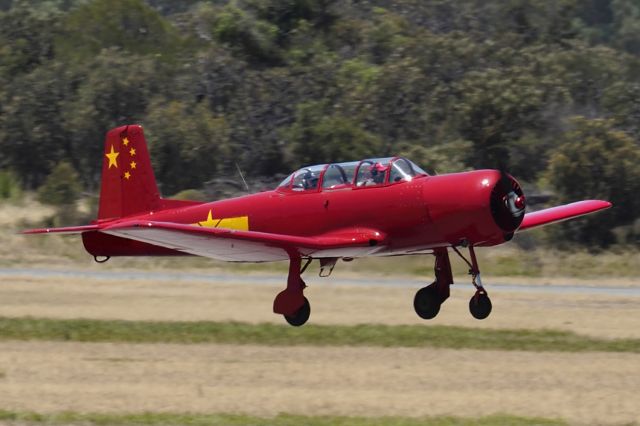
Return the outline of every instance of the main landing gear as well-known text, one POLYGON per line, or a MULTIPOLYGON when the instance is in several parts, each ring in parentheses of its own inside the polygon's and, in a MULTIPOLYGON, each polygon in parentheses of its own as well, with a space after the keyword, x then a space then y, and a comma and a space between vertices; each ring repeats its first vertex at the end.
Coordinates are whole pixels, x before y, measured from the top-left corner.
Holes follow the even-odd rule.
MULTIPOLYGON (((273 310, 275 313, 283 315, 284 319, 291 325, 297 327, 304 325, 309 319, 311 310, 309 301, 303 294, 306 285, 301 276, 313 260, 307 257, 305 264, 302 265, 301 257, 296 253, 292 253, 290 257, 289 273, 287 283, 287 288, 278 294, 274 301, 273 310)), ((326 277, 330 276, 336 264, 338 258, 321 258, 319 277, 326 277)))
MULTIPOLYGON (((439 248, 434 250, 435 259, 435 273, 436 279, 432 284, 419 290, 414 297, 414 308, 418 316, 424 319, 432 319, 439 313, 442 303, 449 297, 450 293, 449 286, 454 283, 447 248, 439 248)), ((473 246, 469 246, 471 262, 467 260, 457 248, 453 246, 453 250, 470 266, 469 272, 472 277, 472 283, 476 289, 474 296, 469 300, 469 310, 472 316, 477 319, 484 319, 488 317, 492 309, 491 301, 482 283, 475 253, 473 246)))
POLYGON ((293 254, 290 258, 289 272, 287 282, 287 288, 278 294, 274 301, 273 309, 274 313, 281 314, 290 325, 298 327, 304 325, 308 320, 310 316, 310 305, 308 299, 303 295, 303 291, 306 286, 305 282, 302 280, 301 275, 311 263, 311 259, 308 259, 304 266, 301 267, 301 258, 293 254))

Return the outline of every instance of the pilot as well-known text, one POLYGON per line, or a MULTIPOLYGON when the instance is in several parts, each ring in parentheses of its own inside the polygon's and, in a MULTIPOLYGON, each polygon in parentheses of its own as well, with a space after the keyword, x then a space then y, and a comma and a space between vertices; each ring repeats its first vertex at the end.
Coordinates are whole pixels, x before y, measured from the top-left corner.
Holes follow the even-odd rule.
POLYGON ((313 173, 311 171, 307 171, 304 175, 302 181, 304 190, 314 189, 317 187, 318 181, 318 176, 317 176, 313 173))
POLYGON ((384 165, 380 163, 375 163, 372 167, 370 172, 371 174, 371 178, 372 184, 379 185, 383 183, 384 183, 385 175, 388 166, 384 165))

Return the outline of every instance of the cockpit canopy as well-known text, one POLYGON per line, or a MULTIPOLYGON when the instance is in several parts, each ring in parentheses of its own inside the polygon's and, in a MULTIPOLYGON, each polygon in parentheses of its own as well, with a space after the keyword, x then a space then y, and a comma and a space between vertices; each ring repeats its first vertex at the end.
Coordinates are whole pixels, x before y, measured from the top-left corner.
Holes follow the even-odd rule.
POLYGON ((399 157, 366 159, 361 161, 315 165, 302 168, 293 173, 283 180, 278 187, 279 190, 304 191, 330 190, 352 188, 379 186, 411 181, 417 178, 428 176, 426 172, 408 159, 399 157))

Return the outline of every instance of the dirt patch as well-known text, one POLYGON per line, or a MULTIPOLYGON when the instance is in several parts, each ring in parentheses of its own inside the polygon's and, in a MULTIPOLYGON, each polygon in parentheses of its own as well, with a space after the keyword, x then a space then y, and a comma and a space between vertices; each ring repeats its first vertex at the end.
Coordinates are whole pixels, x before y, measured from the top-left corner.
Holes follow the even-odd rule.
MULTIPOLYGON (((455 286, 451 297, 444 305, 436 320, 424 322, 415 315, 412 304, 415 289, 404 287, 373 287, 320 284, 309 287, 306 291, 312 305, 312 322, 318 324, 347 324, 370 323, 393 324, 434 324, 489 328, 563 329, 597 337, 622 338, 640 338, 640 298, 597 295, 558 294, 492 293, 494 311, 488 319, 483 321, 473 320, 468 311, 468 301, 472 293, 470 286, 455 286)), ((196 320, 258 322, 282 322, 281 318, 272 313, 272 299, 282 288, 277 285, 206 283, 190 281, 178 282, 157 282, 136 280, 123 283, 90 279, 40 278, 16 277, 5 278, 0 286, 0 316, 10 317, 85 318, 102 319, 191 321, 196 320)))
POLYGON ((640 421, 640 356, 625 354, 560 354, 488 351, 391 348, 329 348, 199 345, 86 344, 37 342, 2 342, 0 346, 0 367, 6 374, 0 381, 0 407, 11 410, 45 412, 73 411, 86 412, 226 412, 268 416, 283 412, 308 415, 330 414, 376 416, 390 415, 411 416, 443 415, 476 416, 500 412, 526 416, 560 417, 571 421, 598 424, 640 421))

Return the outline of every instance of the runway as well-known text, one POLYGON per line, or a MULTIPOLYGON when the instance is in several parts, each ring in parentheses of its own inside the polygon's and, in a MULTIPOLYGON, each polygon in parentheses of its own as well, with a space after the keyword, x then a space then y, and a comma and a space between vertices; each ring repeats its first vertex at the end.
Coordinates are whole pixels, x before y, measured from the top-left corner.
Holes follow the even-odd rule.
MULTIPOLYGON (((215 272, 209 273, 166 271, 161 272, 136 270, 107 270, 103 271, 87 270, 62 270, 47 268, 0 268, 0 278, 18 277, 61 278, 113 281, 122 282, 144 280, 162 282, 197 282, 219 284, 283 285, 286 279, 286 275, 257 273, 244 273, 236 274, 215 272)), ((584 285, 566 284, 527 284, 528 279, 524 282, 503 282, 493 283, 486 279, 485 285, 490 292, 565 294, 598 295, 640 297, 640 280, 637 286, 609 284, 602 286, 595 284, 584 285)), ((411 278, 339 277, 320 278, 316 275, 308 273, 304 275, 305 282, 310 285, 325 286, 367 286, 409 288, 418 288, 426 285, 426 280, 411 278)), ((463 282, 469 281, 465 277, 459 279, 456 288, 464 286, 463 282)))

